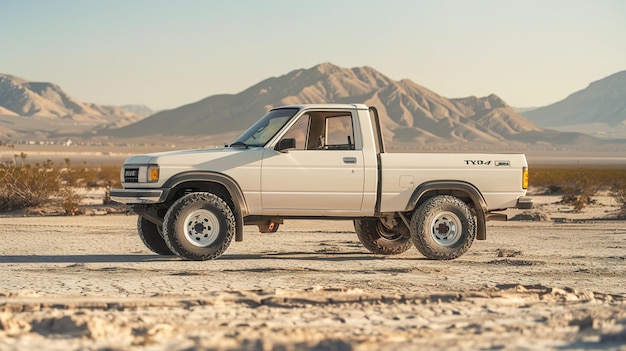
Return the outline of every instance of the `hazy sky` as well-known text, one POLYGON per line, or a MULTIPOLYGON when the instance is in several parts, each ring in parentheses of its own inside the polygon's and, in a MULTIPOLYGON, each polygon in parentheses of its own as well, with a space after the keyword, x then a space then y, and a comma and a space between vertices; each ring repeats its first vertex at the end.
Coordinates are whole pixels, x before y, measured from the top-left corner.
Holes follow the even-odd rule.
POLYGON ((599 79, 626 69, 626 0, 523 0, 516 1, 494 0, 396 0, 376 1, 360 0, 256 1, 220 0, 175 1, 145 0, 0 0, 0 73, 12 74, 30 80, 56 83, 72 96, 82 101, 106 104, 145 104, 154 109, 174 108, 215 94, 237 93, 266 78, 283 75, 295 69, 309 68, 323 62, 330 62, 345 68, 369 66, 396 80, 407 78, 448 98, 497 94, 511 105, 519 107, 541 106, 555 102, 599 79))

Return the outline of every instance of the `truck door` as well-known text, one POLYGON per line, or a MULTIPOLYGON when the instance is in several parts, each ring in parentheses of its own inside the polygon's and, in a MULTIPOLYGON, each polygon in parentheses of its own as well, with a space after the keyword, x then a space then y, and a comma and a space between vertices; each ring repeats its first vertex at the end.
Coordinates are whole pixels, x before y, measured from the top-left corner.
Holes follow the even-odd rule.
POLYGON ((313 111, 300 116, 296 122, 282 137, 279 142, 295 140, 295 147, 280 151, 269 148, 265 149, 262 165, 261 178, 262 206, 264 214, 283 215, 317 215, 346 213, 358 213, 361 209, 363 198, 364 172, 364 160, 362 146, 355 143, 354 121, 355 117, 351 111, 313 111))

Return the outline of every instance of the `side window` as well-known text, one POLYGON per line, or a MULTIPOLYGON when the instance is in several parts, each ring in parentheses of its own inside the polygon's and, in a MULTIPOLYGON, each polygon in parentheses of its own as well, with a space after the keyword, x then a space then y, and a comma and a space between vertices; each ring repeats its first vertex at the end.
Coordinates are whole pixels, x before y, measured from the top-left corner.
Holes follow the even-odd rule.
POLYGON ((318 111, 308 113, 310 116, 310 121, 308 130, 307 145, 306 150, 355 150, 354 132, 351 112, 318 111))
POLYGON ((354 150, 355 147, 354 142, 354 133, 351 115, 346 115, 340 116, 327 117, 326 120, 325 143, 326 149, 333 150, 354 150))
POLYGON ((302 115, 299 119, 287 132, 282 139, 287 139, 292 138, 296 140, 294 150, 305 150, 307 143, 307 138, 310 121, 310 115, 302 115))
POLYGON ((314 111, 301 116, 296 122, 284 135, 281 140, 290 139, 295 140, 295 147, 288 149, 295 150, 355 150, 355 145, 352 115, 350 112, 338 112, 314 111))

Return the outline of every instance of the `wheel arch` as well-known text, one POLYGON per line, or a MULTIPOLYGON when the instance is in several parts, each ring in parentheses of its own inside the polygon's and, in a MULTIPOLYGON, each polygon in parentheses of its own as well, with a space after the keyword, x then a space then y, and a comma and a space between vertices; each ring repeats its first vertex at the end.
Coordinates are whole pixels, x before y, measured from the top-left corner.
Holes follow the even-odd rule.
POLYGON ((470 183, 462 181, 450 180, 439 180, 437 181, 431 181, 420 184, 415 190, 410 198, 405 211, 412 212, 420 205, 429 198, 440 195, 449 195, 457 197, 469 204, 475 211, 477 219, 477 240, 486 240, 486 216, 485 214, 488 210, 485 199, 477 188, 470 183))
POLYGON ((237 227, 235 237, 236 241, 243 241, 243 226, 244 222, 243 218, 249 214, 247 204, 243 192, 237 182, 232 178, 222 173, 201 171, 188 171, 176 175, 167 180, 163 187, 171 189, 168 194, 167 202, 172 202, 187 193, 192 192, 210 192, 224 199, 232 208, 235 218, 237 227))

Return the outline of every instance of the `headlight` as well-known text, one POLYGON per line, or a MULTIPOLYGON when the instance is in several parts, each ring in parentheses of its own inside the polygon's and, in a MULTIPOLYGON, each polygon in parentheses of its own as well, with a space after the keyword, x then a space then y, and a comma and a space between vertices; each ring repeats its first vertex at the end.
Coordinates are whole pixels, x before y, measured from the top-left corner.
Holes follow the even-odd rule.
POLYGON ((154 183, 159 181, 160 170, 158 165, 125 165, 122 171, 123 181, 126 183, 154 183))

